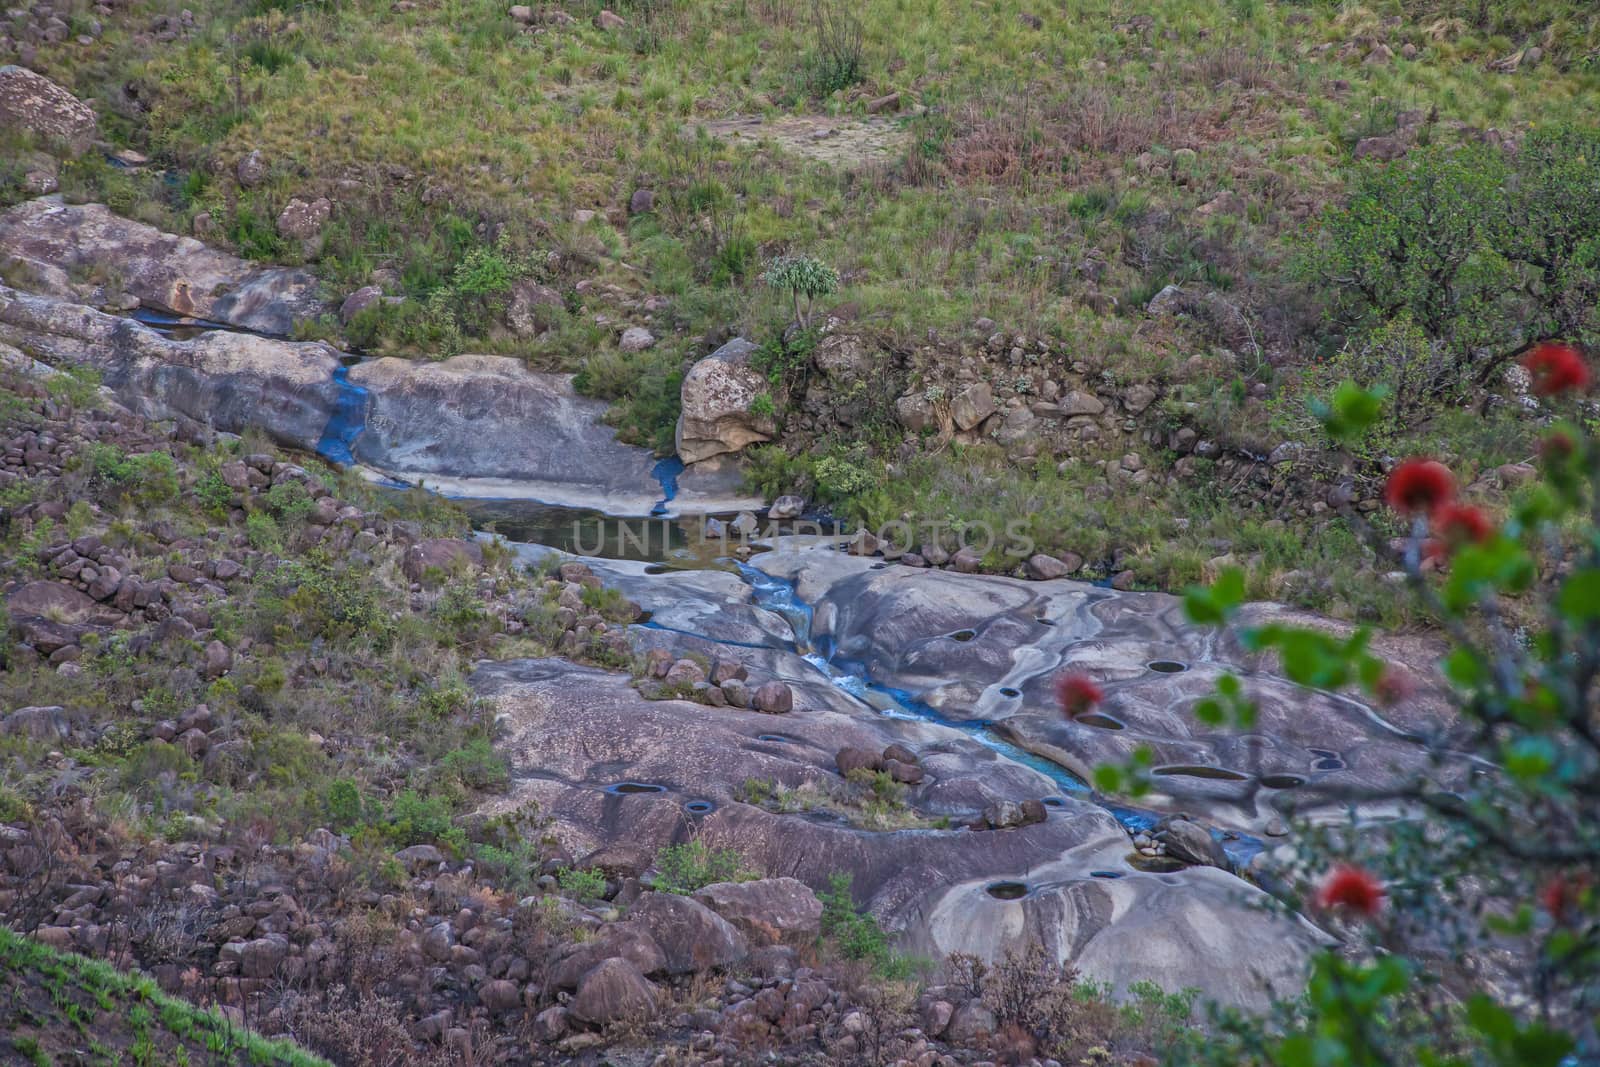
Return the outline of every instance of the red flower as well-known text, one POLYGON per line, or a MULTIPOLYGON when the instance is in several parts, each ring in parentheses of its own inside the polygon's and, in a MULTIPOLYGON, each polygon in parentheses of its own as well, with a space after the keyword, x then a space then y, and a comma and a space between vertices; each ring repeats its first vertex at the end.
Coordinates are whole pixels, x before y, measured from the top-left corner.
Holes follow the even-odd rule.
POLYGON ((1435 510, 1433 517, 1433 527, 1438 536, 1449 546, 1456 547, 1470 543, 1480 544, 1489 540, 1494 532, 1494 525, 1489 518, 1481 509, 1469 505, 1448 503, 1435 510))
POLYGON ((1069 673, 1058 676, 1055 683, 1057 699, 1064 713, 1070 718, 1076 718, 1088 711, 1103 700, 1104 694, 1100 687, 1086 674, 1078 673, 1069 673))
POLYGON ((1549 879, 1540 889, 1539 900, 1544 909, 1558 922, 1564 922, 1580 904, 1583 895, 1589 886, 1589 879, 1582 874, 1572 877, 1562 874, 1557 874, 1549 879))
POLYGON ((1324 909, 1342 908, 1370 919, 1377 916, 1383 907, 1384 891, 1382 884, 1372 875, 1360 867, 1349 865, 1341 865, 1329 873, 1317 893, 1317 903, 1324 909))
POLYGON ((1413 457, 1398 465, 1389 476, 1385 491, 1385 501, 1396 511, 1407 514, 1431 512, 1454 499, 1456 489, 1454 477, 1447 467, 1435 460, 1413 457))
POLYGON ((1522 364, 1532 376, 1532 389, 1538 396, 1548 397, 1570 390, 1585 391, 1591 382, 1591 373, 1578 349, 1568 344, 1546 342, 1538 345, 1522 359, 1522 364))

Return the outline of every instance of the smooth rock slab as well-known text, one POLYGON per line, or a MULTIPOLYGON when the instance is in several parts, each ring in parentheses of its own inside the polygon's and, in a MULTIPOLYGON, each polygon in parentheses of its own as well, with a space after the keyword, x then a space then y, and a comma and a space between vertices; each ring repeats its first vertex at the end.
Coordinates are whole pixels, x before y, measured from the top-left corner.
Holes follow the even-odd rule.
POLYGON ((104 204, 66 205, 56 196, 21 203, 0 215, 0 261, 27 269, 30 290, 82 303, 102 305, 126 293, 144 306, 176 315, 203 319, 269 335, 287 336, 298 322, 319 317, 332 309, 317 296, 318 281, 307 271, 298 268, 264 267, 208 246, 192 238, 166 233, 148 225, 113 214, 104 204), (120 293, 73 281, 92 276, 118 278, 120 293))

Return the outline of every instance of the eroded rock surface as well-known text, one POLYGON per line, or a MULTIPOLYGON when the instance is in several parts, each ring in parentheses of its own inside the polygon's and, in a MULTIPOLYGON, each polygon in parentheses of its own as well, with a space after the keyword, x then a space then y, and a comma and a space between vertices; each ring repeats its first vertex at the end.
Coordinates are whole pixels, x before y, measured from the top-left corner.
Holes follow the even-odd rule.
POLYGON ((31 291, 98 307, 142 307, 272 335, 287 336, 299 322, 316 318, 332 310, 318 298, 316 278, 299 268, 265 267, 209 247, 192 238, 165 233, 156 228, 112 213, 104 204, 70 205, 53 196, 18 204, 0 215, 0 262, 9 277, 31 291))
POLYGON ((770 416, 751 411, 757 399, 771 388, 765 377, 749 364, 757 346, 742 338, 735 338, 695 364, 684 378, 681 389, 682 410, 676 430, 676 450, 685 463, 692 464, 726 453, 737 452, 752 444, 771 440, 777 429, 770 416))
POLYGON ((80 365, 98 369, 104 383, 128 409, 155 419, 179 417, 234 433, 259 427, 280 444, 314 450, 335 408, 337 389, 331 378, 339 362, 337 352, 325 344, 289 342, 227 331, 208 331, 188 340, 172 340, 137 322, 50 297, 28 295, 0 285, 0 340, 52 365, 80 365))

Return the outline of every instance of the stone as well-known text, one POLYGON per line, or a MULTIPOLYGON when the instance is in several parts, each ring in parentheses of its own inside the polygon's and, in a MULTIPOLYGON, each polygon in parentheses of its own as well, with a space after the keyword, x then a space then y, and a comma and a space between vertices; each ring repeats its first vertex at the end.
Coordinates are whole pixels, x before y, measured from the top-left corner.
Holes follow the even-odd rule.
POLYGON ((30 706, 17 709, 0 720, 0 736, 20 736, 39 741, 56 742, 68 740, 72 733, 72 724, 64 708, 60 706, 30 706))
POLYGON ((74 157, 87 152, 97 134, 97 119, 92 109, 63 87, 33 71, 17 65, 0 66, 0 128, 26 133, 43 142, 60 146, 74 157))
POLYGON ((270 170, 260 149, 254 149, 238 161, 235 170, 235 176, 240 185, 246 188, 253 188, 263 183, 270 170))
POLYGON ((1153 316, 1163 316, 1175 314, 1183 310, 1185 295, 1178 285, 1169 284, 1157 293, 1148 303, 1146 307, 1147 313, 1153 316))
POLYGON ((692 686, 706 681, 705 673, 699 665, 691 660, 684 658, 676 661, 670 666, 663 680, 669 686, 692 686))
POLYGON ((1070 572, 1065 563, 1054 557, 1040 553, 1030 556, 1024 563, 1024 573, 1027 578, 1034 581, 1056 579, 1066 577, 1070 572))
POLYGON ((986 383, 980 382, 967 387, 952 400, 951 416, 957 428, 963 431, 971 431, 996 411, 996 406, 990 386, 986 383))
MULTIPOLYGON (((331 352, 327 345, 274 342, 268 338, 207 333, 183 342, 142 331, 129 332, 126 317, 85 315, 79 305, 135 299, 146 308, 218 322, 274 337, 291 335, 297 323, 333 312, 320 296, 320 282, 307 269, 265 266, 113 213, 103 204, 67 204, 54 198, 21 202, 0 214, 0 248, 32 277, 31 290, 72 306, 73 322, 60 324, 62 334, 82 338, 94 332, 97 346, 136 349, 138 355, 159 365, 168 361, 194 370, 216 361, 202 356, 226 349, 236 363, 274 347, 290 352, 311 370, 317 362, 309 354, 331 352), (113 287, 75 281, 95 274, 116 279, 113 287), (167 356, 172 352, 190 353, 185 360, 167 356)), ((219 409, 238 408, 242 399, 212 404, 219 409)), ((205 420, 203 408, 196 420, 224 427, 221 419, 205 420)), ((73 358, 98 367, 106 359, 73 358)))
POLYGON ((625 28, 627 24, 626 20, 608 9, 602 9, 595 17, 593 21, 596 28, 608 31, 613 31, 625 28))
POLYGON ((437 538, 418 542, 407 547, 402 559, 402 571, 409 581, 420 582, 432 572, 449 573, 459 568, 472 569, 481 566, 483 561, 482 547, 477 542, 460 539, 437 538))
POLYGON ((1104 413, 1105 405, 1097 396, 1074 388, 1056 402, 1061 414, 1068 417, 1084 415, 1092 416, 1104 413))
POLYGON ((1376 136, 1359 139, 1353 153, 1355 160, 1372 159, 1380 161, 1392 161, 1403 157, 1408 153, 1410 146, 1405 139, 1393 136, 1376 136))
POLYGON ((644 351, 656 345, 656 338, 649 330, 638 326, 626 328, 622 334, 618 343, 619 350, 625 353, 636 353, 644 351))
POLYGON ((645 929, 664 952, 667 973, 677 975, 726 968, 744 959, 749 953, 749 943, 736 927, 701 903, 691 898, 652 891, 643 895, 630 911, 629 918, 645 929))
POLYGON ((204 676, 209 679, 214 679, 226 674, 233 666, 233 655, 230 649, 220 641, 214 640, 207 644, 204 651, 203 670, 204 676))
POLYGON ((659 989, 626 959, 616 958, 602 961, 583 980, 568 1007, 571 1016, 596 1026, 603 1027, 622 1022, 646 1022, 654 1018, 659 1008, 659 989))
POLYGON ((757 397, 768 393, 771 387, 766 377, 749 365, 757 346, 742 338, 734 338, 694 365, 685 376, 680 390, 681 412, 675 433, 676 453, 688 465, 727 453, 736 453, 750 445, 771 440, 777 431, 773 418, 750 411, 757 397))
POLYGON ((573 952, 558 961, 550 971, 549 984, 559 989, 576 989, 584 976, 605 959, 624 958, 646 976, 666 973, 667 959, 657 942, 636 923, 630 921, 608 925, 592 940, 579 944, 573 952))
POLYGON ((651 190, 642 188, 634 191, 630 198, 629 205, 629 214, 634 215, 646 214, 654 210, 655 193, 651 190))
POLYGON ((502 1014, 519 1009, 522 1005, 521 991, 516 983, 505 979, 495 979, 483 983, 478 989, 478 998, 485 1008, 494 1014, 502 1014))
POLYGON ((902 784, 911 785, 921 784, 925 777, 925 770, 919 765, 906 763, 890 757, 883 762, 883 770, 894 781, 902 784))
POLYGON ((512 5, 509 10, 509 14, 513 21, 523 25, 531 24, 534 20, 534 12, 531 6, 527 5, 512 5))
POLYGON ((1170 816, 1157 823, 1152 832, 1153 839, 1165 847, 1166 854, 1187 864, 1219 867, 1227 870, 1229 865, 1226 855, 1207 828, 1180 816, 1170 816))
POLYGON ((979 573, 982 569, 983 563, 981 555, 972 547, 963 546, 954 553, 950 560, 951 567, 959 573, 970 574, 979 573))
POLYGON ((731 678, 721 683, 719 687, 728 705, 738 708, 748 707, 751 697, 751 691, 743 679, 731 678))
POLYGON ((961 1047, 981 1046, 994 1034, 998 1027, 996 1015, 980 1001, 975 999, 968 1001, 955 1010, 944 1032, 944 1040, 961 1047))
POLYGON ((841 776, 847 777, 854 772, 860 770, 871 772, 878 770, 882 764, 880 757, 867 750, 855 747, 844 747, 836 754, 835 761, 841 776))
POLYGON ((310 202, 292 197, 276 220, 277 231, 283 237, 294 240, 309 241, 318 238, 331 215, 332 205, 328 199, 322 197, 310 202))
POLYGON ((428 844, 417 844, 400 850, 395 853, 395 858, 404 868, 414 873, 436 869, 444 860, 443 852, 435 846, 428 844))
POLYGON ((770 714, 786 714, 792 711, 794 706, 793 691, 787 683, 774 680, 765 683, 756 689, 751 699, 751 705, 755 710, 770 714))
POLYGON ((782 495, 776 499, 769 509, 767 518, 775 520, 792 520, 800 517, 804 510, 806 502, 804 498, 794 495, 782 495))
POLYGON ((740 929, 754 946, 782 943, 808 944, 819 935, 822 906, 814 891, 794 878, 781 877, 747 882, 714 883, 699 890, 692 897, 740 929))
POLYGON ((895 402, 896 418, 903 428, 912 433, 918 433, 926 429, 937 426, 937 415, 934 402, 921 392, 898 397, 895 402))
POLYGON ((565 301, 560 292, 552 287, 527 279, 520 279, 513 282, 505 313, 506 323, 518 337, 535 336, 556 323, 565 310, 565 301))
POLYGON ((1123 405, 1130 414, 1142 414, 1155 400, 1159 394, 1155 387, 1145 383, 1136 383, 1125 390, 1122 399, 1123 405))
POLYGON ((349 294, 341 304, 339 310, 340 322, 347 326, 362 312, 381 303, 383 299, 383 290, 375 285, 368 285, 360 288, 349 294))

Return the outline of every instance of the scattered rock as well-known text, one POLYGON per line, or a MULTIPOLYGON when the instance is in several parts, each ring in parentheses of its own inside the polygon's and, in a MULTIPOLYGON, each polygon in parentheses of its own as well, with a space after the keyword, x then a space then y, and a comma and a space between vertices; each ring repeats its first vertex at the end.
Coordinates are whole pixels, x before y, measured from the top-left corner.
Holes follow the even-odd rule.
POLYGON ((602 961, 584 978, 568 1008, 572 1017, 600 1027, 622 1022, 644 1022, 654 1018, 659 1006, 659 989, 643 975, 633 963, 620 957, 602 961))
POLYGON ((22 131, 44 142, 59 145, 75 157, 88 150, 97 132, 96 116, 89 107, 64 88, 41 75, 20 66, 0 66, 0 128, 22 131))

